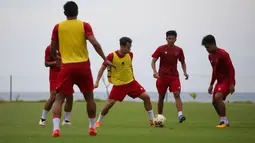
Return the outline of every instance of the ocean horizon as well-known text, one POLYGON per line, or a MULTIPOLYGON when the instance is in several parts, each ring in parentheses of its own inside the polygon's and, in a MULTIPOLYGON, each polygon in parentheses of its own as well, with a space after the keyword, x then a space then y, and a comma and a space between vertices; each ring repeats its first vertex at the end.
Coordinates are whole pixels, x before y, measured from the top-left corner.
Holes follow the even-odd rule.
MULTIPOLYGON (((12 101, 32 101, 47 100, 49 96, 49 92, 12 92, 12 101)), ((183 102, 197 102, 210 103, 212 99, 212 95, 209 94, 205 92, 195 92, 197 95, 196 100, 191 97, 189 92, 182 92, 181 95, 183 102)), ((231 102, 247 102, 247 101, 255 103, 255 93, 234 93, 234 94, 227 97, 226 101, 231 102)), ((106 100, 107 100, 107 96, 108 97, 106 92, 94 92, 94 95, 95 99, 106 100)), ((10 101, 10 92, 0 92, 0 100, 5 101, 10 101)), ((152 101, 157 101, 158 99, 158 93, 156 92, 146 92, 149 94, 152 101)), ((79 92, 75 92, 74 95, 74 100, 83 100, 83 94, 79 92)), ((166 101, 169 102, 174 102, 174 98, 172 93, 168 93, 166 97, 166 101)), ((141 99, 138 98, 136 99, 131 98, 127 95, 124 101, 128 101, 141 102, 141 99)))

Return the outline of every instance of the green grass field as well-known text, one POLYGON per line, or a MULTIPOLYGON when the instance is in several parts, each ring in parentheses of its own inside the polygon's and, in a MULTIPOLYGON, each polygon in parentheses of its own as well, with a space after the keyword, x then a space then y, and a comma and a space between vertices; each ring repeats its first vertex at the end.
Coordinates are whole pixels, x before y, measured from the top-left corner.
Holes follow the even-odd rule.
MULTIPOLYGON (((231 127, 224 129, 218 129, 214 126, 219 123, 219 117, 217 117, 215 112, 210 104, 196 103, 184 103, 184 112, 187 118, 187 120, 182 124, 177 123, 177 115, 174 103, 167 103, 165 106, 164 114, 167 119, 166 126, 162 128, 149 127, 147 114, 143 108, 143 103, 129 102, 117 103, 105 118, 101 127, 97 129, 98 133, 98 136, 92 137, 88 136, 88 121, 85 108, 85 103, 75 102, 71 118, 73 125, 68 127, 61 127, 61 136, 58 138, 51 137, 52 126, 51 113, 48 115, 46 128, 38 125, 41 114, 43 103, 17 103, 0 103, 0 143, 18 143, 16 142, 28 143, 89 143, 93 142, 98 143, 128 143, 132 142, 151 143, 159 142, 160 143, 186 143, 199 142, 214 143, 218 142, 241 143, 255 143, 255 104, 239 103, 235 103, 227 104, 228 112, 228 116, 231 127)), ((97 113, 104 103, 105 102, 97 102, 97 113)), ((154 102, 153 107, 156 112, 156 105, 154 102)))

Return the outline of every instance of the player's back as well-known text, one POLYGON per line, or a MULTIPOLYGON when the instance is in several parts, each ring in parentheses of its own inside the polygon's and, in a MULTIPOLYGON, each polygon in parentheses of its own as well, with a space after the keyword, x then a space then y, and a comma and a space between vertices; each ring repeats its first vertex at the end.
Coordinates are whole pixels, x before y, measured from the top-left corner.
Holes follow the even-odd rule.
POLYGON ((217 80, 224 80, 229 78, 229 73, 228 64, 227 66, 228 62, 229 62, 227 57, 229 56, 228 52, 227 52, 223 49, 222 48, 218 48, 217 52, 213 54, 209 54, 209 59, 213 67, 214 67, 217 80))
POLYGON ((79 20, 67 20, 58 24, 58 30, 59 46, 59 50, 61 54, 63 64, 71 63, 75 63, 84 62, 88 60, 88 53, 86 40, 85 35, 84 22, 79 20))

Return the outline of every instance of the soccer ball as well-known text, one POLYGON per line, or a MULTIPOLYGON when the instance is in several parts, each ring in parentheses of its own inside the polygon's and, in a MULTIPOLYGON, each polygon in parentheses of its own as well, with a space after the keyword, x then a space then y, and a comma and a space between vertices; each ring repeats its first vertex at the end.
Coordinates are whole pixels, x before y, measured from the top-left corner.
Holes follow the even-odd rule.
POLYGON ((163 115, 158 114, 157 116, 156 114, 156 116, 153 121, 153 122, 156 128, 157 127, 163 127, 165 123, 166 119, 163 115))

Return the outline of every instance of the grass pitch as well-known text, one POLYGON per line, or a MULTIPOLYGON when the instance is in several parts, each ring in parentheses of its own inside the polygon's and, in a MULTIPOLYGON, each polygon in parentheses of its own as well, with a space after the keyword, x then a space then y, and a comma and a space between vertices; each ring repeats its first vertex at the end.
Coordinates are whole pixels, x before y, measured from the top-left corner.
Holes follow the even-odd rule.
MULTIPOLYGON (((218 129, 214 127, 219 123, 219 118, 211 105, 212 104, 198 103, 184 103, 184 113, 187 119, 184 123, 180 124, 177 121, 177 114, 175 106, 173 103, 165 103, 164 114, 167 120, 164 128, 160 128, 150 127, 148 123, 148 117, 143 107, 143 103, 129 102, 117 103, 105 118, 101 127, 97 129, 98 133, 98 136, 92 137, 88 136, 88 121, 85 108, 85 103, 75 102, 71 118, 73 125, 68 127, 64 126, 61 126, 61 136, 58 138, 51 137, 52 129, 51 111, 48 115, 46 128, 38 125, 43 107, 43 103, 12 102, 14 103, 0 103, 0 143, 15 143, 19 142, 26 143, 93 143, 128 143, 132 142, 149 143, 170 143, 197 143, 201 142, 210 143, 222 142, 237 143, 255 143, 255 104, 239 103, 235 103, 227 104, 228 116, 230 123, 230 128, 222 129, 218 129)), ((97 112, 99 112, 105 101, 97 102, 97 112)), ((155 114, 157 110, 155 103, 153 104, 155 114)))

